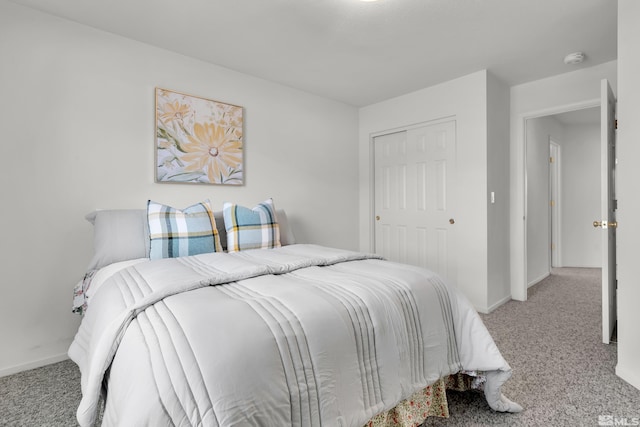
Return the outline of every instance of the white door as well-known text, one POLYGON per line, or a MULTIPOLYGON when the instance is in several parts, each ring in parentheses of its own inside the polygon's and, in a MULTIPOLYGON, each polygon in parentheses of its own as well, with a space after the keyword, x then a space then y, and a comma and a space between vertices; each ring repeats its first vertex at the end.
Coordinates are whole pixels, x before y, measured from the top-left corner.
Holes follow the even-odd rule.
POLYGON ((439 274, 455 285, 457 262, 455 256, 455 218, 453 213, 455 208, 456 144, 455 121, 446 121, 409 129, 401 132, 374 137, 375 167, 375 251, 390 260, 425 267, 439 274))
POLYGON ((593 225, 603 229, 602 238, 602 311, 603 343, 609 344, 617 318, 616 311, 616 292, 617 288, 616 271, 616 232, 617 224, 615 216, 616 205, 615 192, 615 115, 616 101, 608 81, 604 79, 601 84, 601 217, 601 221, 595 221, 593 225))

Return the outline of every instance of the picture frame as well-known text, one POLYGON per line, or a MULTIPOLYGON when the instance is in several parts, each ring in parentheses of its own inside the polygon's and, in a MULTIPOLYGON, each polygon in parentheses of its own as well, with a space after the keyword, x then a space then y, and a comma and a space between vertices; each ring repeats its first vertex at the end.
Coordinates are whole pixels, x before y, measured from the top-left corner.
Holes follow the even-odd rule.
POLYGON ((239 185, 244 185, 243 152, 244 148, 243 135, 244 114, 243 107, 157 87, 155 93, 156 102, 155 137, 155 183, 181 183, 239 185))

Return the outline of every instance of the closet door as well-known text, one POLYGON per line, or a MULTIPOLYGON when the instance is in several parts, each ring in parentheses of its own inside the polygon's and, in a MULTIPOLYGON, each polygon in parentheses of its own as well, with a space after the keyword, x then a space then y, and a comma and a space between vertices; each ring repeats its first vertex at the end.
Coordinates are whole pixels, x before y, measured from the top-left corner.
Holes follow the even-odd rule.
POLYGON ((456 151, 455 121, 445 121, 421 126, 390 134, 374 137, 375 167, 375 251, 389 260, 425 267, 436 272, 455 285, 457 274, 455 223, 455 197, 456 151))

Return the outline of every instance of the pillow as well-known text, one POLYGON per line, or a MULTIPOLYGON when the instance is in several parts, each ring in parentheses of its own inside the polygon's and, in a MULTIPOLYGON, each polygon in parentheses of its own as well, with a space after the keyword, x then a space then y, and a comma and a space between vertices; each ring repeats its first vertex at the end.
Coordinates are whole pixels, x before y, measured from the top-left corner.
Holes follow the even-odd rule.
POLYGON ((276 214, 272 199, 269 199, 264 202, 251 209, 231 203, 224 203, 223 208, 223 214, 227 238, 227 252, 235 252, 250 249, 256 249, 275 248, 281 246, 279 225, 277 221, 276 214))
POLYGON ((149 236, 146 210, 139 209, 119 210, 97 210, 86 215, 85 218, 94 225, 94 255, 89 265, 88 270, 98 269, 113 263, 133 259, 149 257, 149 236))
POLYGON ((289 223, 288 218, 284 210, 280 209, 276 209, 276 216, 278 223, 280 235, 280 240, 281 246, 292 245, 296 243, 294 235, 289 223))
MULTIPOLYGON (((86 215, 85 219, 94 225, 94 255, 87 270, 99 269, 112 263, 142 258, 149 258, 150 247, 147 213, 147 209, 118 209, 114 210, 96 210, 86 215)), ((276 214, 280 231, 280 242, 282 246, 295 244, 295 239, 284 210, 277 209, 276 214)), ((214 215, 220 243, 225 251, 227 242, 222 211, 215 211, 214 215)))
POLYGON ((211 210, 209 199, 181 210, 154 202, 149 199, 147 209, 150 245, 150 259, 180 257, 222 251, 212 209, 211 210))

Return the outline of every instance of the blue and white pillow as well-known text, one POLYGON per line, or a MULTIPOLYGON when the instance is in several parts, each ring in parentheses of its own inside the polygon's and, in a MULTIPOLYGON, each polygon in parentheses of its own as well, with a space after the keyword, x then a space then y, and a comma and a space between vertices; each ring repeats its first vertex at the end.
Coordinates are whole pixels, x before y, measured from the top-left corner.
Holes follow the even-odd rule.
POLYGON ((209 200, 191 206, 181 210, 148 200, 147 213, 149 227, 150 249, 149 257, 152 259, 180 257, 222 251, 214 216, 209 200))
POLYGON ((276 211, 274 207, 272 198, 271 198, 251 209, 231 203, 224 203, 223 208, 223 215, 227 237, 227 252, 235 252, 250 249, 263 249, 280 247, 280 231, 276 216, 276 211))

